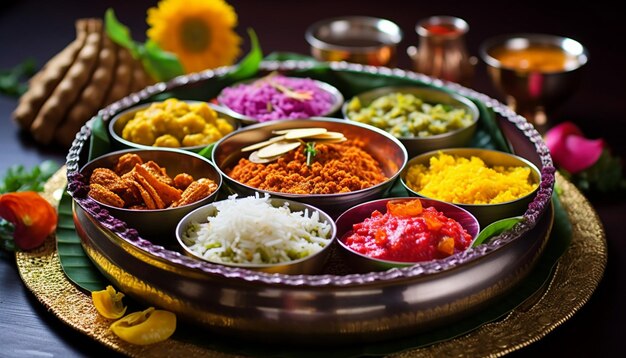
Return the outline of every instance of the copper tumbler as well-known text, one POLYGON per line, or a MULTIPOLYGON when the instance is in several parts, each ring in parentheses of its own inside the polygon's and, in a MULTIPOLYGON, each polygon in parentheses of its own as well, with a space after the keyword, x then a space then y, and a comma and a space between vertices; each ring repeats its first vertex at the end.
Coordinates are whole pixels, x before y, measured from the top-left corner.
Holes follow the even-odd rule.
POLYGON ((420 20, 417 24, 415 29, 419 37, 419 47, 412 46, 407 49, 407 53, 412 60, 416 71, 427 75, 445 80, 459 83, 466 86, 470 85, 473 76, 476 59, 468 54, 465 42, 465 36, 469 29, 469 25, 462 19, 450 16, 433 16, 420 20))

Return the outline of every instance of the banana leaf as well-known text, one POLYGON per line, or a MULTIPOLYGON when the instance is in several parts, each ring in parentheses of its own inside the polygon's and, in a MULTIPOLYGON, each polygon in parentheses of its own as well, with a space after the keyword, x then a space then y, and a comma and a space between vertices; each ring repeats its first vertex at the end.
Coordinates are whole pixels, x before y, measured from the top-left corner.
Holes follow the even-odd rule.
POLYGON ((96 290, 103 290, 109 284, 107 279, 102 275, 86 255, 81 245, 80 239, 76 232, 73 220, 72 205, 72 197, 65 190, 58 206, 58 218, 56 234, 57 240, 57 249, 62 268, 66 276, 75 284, 82 289, 88 292, 96 290))

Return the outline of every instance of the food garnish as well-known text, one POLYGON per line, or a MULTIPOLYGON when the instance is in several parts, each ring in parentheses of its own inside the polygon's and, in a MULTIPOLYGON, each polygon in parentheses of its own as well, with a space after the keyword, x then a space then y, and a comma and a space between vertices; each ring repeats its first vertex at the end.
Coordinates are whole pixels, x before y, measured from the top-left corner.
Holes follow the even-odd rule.
POLYGON ((301 145, 301 141, 278 141, 280 142, 273 143, 269 145, 258 150, 257 157, 266 159, 272 157, 276 157, 283 154, 295 149, 301 145))
POLYGON ((97 291, 92 291, 92 301, 97 311, 103 316, 108 319, 119 319, 125 314, 127 307, 123 305, 122 300, 125 295, 121 292, 117 292, 111 285, 108 285, 105 290, 97 291))
POLYGON ((328 143, 335 143, 342 142, 347 140, 343 134, 339 132, 329 132, 326 128, 316 127, 298 128, 274 131, 273 133, 278 135, 267 140, 251 145, 245 147, 240 150, 243 152, 258 150, 250 154, 248 159, 254 163, 268 163, 277 159, 281 156, 297 148, 301 145, 305 145, 304 153, 307 155, 307 165, 311 165, 313 158, 317 152, 315 149, 315 142, 328 143), (308 139, 315 139, 315 141, 305 141, 308 139))
POLYGON ((113 333, 123 340, 129 343, 139 345, 147 345, 157 343, 166 340, 173 334, 176 329, 176 317, 174 313, 163 310, 156 310, 153 306, 143 311, 131 313, 111 324, 110 328, 113 333))
POLYGON ((306 163, 308 167, 312 164, 313 158, 317 153, 316 149, 315 148, 315 142, 307 142, 306 145, 305 149, 306 157, 306 163))
POLYGON ((388 211, 391 215, 398 216, 416 216, 420 215, 423 211, 423 207, 420 200, 412 200, 408 201, 396 200, 390 200, 386 205, 388 211))
POLYGON ((310 137, 328 132, 326 128, 320 128, 310 127, 312 128, 290 129, 284 133, 285 139, 289 140, 294 139, 298 139, 310 137))
POLYGON ((285 86, 270 79, 268 79, 269 84, 273 87, 277 89, 288 97, 291 98, 302 101, 311 100, 313 97, 312 91, 295 91, 285 86))

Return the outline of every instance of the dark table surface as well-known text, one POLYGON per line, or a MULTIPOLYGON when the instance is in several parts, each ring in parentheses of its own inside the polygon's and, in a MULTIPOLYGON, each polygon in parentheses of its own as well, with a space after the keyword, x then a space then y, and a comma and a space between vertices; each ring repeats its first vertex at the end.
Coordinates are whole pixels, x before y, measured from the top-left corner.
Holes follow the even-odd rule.
MULTIPOLYGON (((239 16, 238 31, 244 40, 244 54, 248 46, 246 30, 249 26, 257 32, 265 55, 278 50, 308 54, 308 46, 304 39, 305 28, 312 22, 330 17, 348 15, 367 15, 387 18, 399 24, 405 35, 399 49, 399 67, 410 69, 410 62, 405 52, 407 46, 417 44, 418 38, 413 29, 417 20, 433 15, 452 15, 465 19, 471 27, 466 39, 469 52, 477 56, 479 44, 488 37, 504 33, 521 32, 546 33, 571 37, 583 43, 589 49, 590 57, 580 89, 552 115, 553 123, 568 120, 578 124, 590 138, 603 137, 616 155, 626 159, 626 143, 623 130, 626 126, 626 55, 622 45, 626 34, 619 11, 607 2, 570 2, 559 4, 546 1, 502 2, 456 2, 443 0, 434 2, 402 1, 338 1, 320 0, 308 2, 288 1, 230 1, 239 16)), ((626 239, 622 228, 626 214, 626 202, 613 198, 589 197, 605 228, 608 246, 608 264, 602 281, 590 300, 571 318, 541 340, 510 355, 516 356, 625 356, 626 288, 626 239)), ((130 27, 136 40, 145 40, 145 11, 157 1, 38 1, 17 0, 6 2, 0 10, 0 70, 12 67, 31 56, 40 66, 74 39, 74 20, 87 17, 102 17, 107 7, 115 8, 119 19, 130 27)), ((43 307, 21 281, 13 253, 0 252, 0 357, 52 357, 91 356, 108 350, 98 343, 66 326, 43 307)), ((0 174, 15 163, 31 167, 47 158, 63 164, 67 148, 38 146, 26 133, 21 133, 10 117, 18 100, 0 95, 0 174)), ((501 98, 487 78, 483 65, 479 64, 472 87, 495 98, 501 98)))

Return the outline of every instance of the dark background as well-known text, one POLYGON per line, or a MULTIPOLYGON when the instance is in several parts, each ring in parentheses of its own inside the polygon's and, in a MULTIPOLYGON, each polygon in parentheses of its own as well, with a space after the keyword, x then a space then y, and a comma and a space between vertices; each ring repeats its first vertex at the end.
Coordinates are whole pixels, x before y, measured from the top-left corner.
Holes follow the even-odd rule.
MULTIPOLYGON (((583 80, 576 93, 552 115, 552 124, 567 120, 577 123, 589 138, 603 137, 616 155, 626 159, 624 132, 626 125, 626 56, 623 45, 625 34, 622 13, 607 1, 566 2, 532 1, 516 2, 392 1, 275 1, 229 1, 239 16, 238 32, 244 40, 242 54, 247 52, 249 45, 246 29, 251 27, 256 31, 265 55, 278 50, 308 54, 308 46, 303 37, 308 25, 324 18, 347 15, 366 15, 386 18, 397 23, 404 32, 404 39, 399 48, 399 67, 408 69, 412 66, 405 52, 407 47, 419 43, 414 28, 417 20, 434 15, 449 15, 463 18, 471 25, 466 40, 469 53, 477 56, 480 43, 489 37, 505 33, 522 32, 546 33, 571 37, 586 46, 590 54, 590 61, 584 70, 583 80)), ((622 197, 595 197, 589 197, 605 228, 609 252, 608 265, 602 282, 587 304, 573 317, 543 339, 510 355, 515 356, 624 356, 626 288, 624 277, 626 270, 626 238, 623 232, 623 222, 626 217, 626 204, 622 197)), ((121 22, 129 26, 135 39, 143 42, 147 27, 145 20, 147 8, 156 5, 156 1, 30 1, 5 1, 0 11, 0 69, 11 68, 27 58, 34 58, 40 66, 73 40, 75 20, 86 17, 103 17, 106 8, 113 8, 121 22)), ((21 282, 12 253, 0 252, 0 357, 57 356, 90 356, 107 350, 99 344, 67 327, 43 307, 21 282)), ((13 164, 22 164, 30 168, 45 159, 52 159, 63 164, 67 148, 38 146, 26 133, 21 133, 10 117, 18 99, 0 95, 0 174, 13 164)), ((487 78, 483 64, 479 62, 472 87, 495 98, 502 99, 487 78)))

